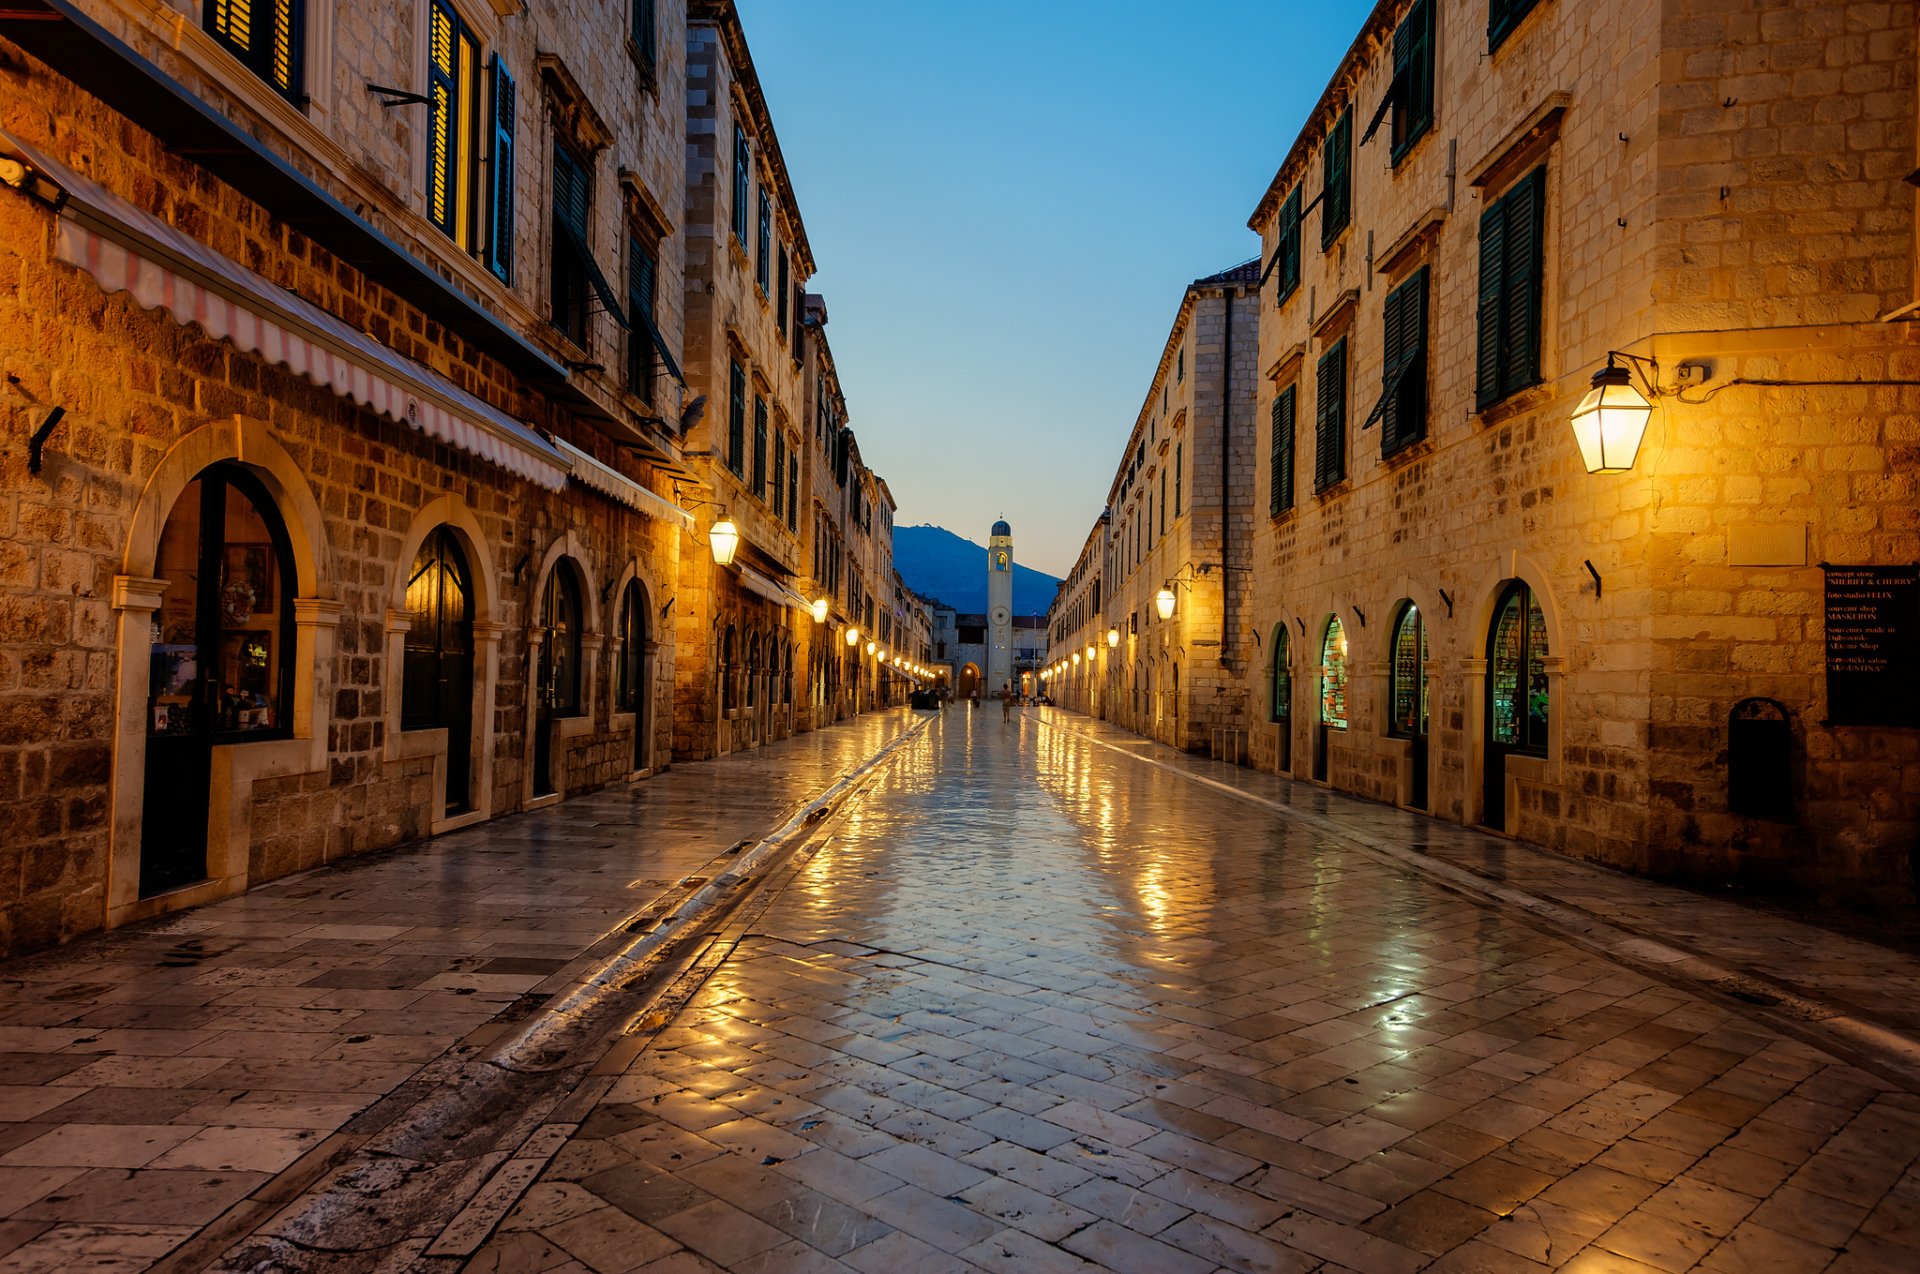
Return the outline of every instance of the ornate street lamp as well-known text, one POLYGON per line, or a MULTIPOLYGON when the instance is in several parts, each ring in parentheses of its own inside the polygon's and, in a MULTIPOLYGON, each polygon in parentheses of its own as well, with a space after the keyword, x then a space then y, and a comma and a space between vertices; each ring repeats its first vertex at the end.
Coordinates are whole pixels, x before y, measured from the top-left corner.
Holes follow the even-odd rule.
POLYGON ((1594 374, 1590 389, 1574 411, 1570 421, 1587 471, 1594 474, 1625 473, 1633 468, 1652 407, 1650 402, 1632 382, 1630 368, 1615 365, 1616 354, 1609 353, 1607 365, 1594 374))
POLYGON ((1106 641, 1109 648, 1117 648, 1120 640, 1120 633, 1117 626, 1110 626, 1106 635, 1106 641))
POLYGON ((720 566, 732 565, 741 538, 737 525, 723 512, 710 529, 710 543, 713 560, 720 566))
POLYGON ((813 600, 810 609, 812 618, 815 623, 823 624, 827 618, 829 607, 829 601, 824 595, 813 600))
POLYGON ((857 627, 849 626, 845 631, 845 642, 850 647, 858 646, 860 634, 857 627))
POLYGON ((1162 587, 1156 595, 1155 602, 1158 614, 1162 621, 1170 620, 1174 614, 1176 603, 1176 597, 1171 580, 1162 587))
POLYGON ((1085 649, 1086 660, 1090 663, 1095 659, 1097 652, 1096 648, 1093 644, 1088 644, 1085 649))

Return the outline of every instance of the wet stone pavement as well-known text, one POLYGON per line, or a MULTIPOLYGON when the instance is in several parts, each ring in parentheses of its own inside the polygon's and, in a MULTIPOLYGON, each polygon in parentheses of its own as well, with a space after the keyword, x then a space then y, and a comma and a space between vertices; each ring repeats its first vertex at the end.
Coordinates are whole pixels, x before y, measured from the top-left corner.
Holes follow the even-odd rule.
MULTIPOLYGON (((1920 1267, 1920 1099, 1887 1068, 1849 1064, 1739 1003, 1610 959, 1509 907, 1442 885, 1339 832, 1344 819, 1367 837, 1421 835, 1434 824, 1253 775, 1245 781, 1301 807, 1286 817, 1195 780, 1212 769, 1062 714, 1030 712, 1011 724, 960 708, 903 747, 815 854, 797 857, 726 934, 732 952, 618 1076, 468 1266, 485 1270, 856 1270, 879 1274, 953 1270, 1288 1271, 1911 1271, 1920 1267)), ((1674 892, 1495 851, 1484 838, 1448 833, 1433 846, 1590 900, 1614 919, 1681 923, 1703 944, 1737 923, 1674 892)), ((1748 916, 1748 957, 1781 961, 1813 939, 1748 916)), ((1915 973, 1905 956, 1864 953, 1896 979, 1896 1001, 1915 973)))
POLYGON ((538 1013, 543 1002, 596 964, 607 934, 743 839, 764 835, 800 803, 915 723, 901 710, 869 716, 750 753, 697 764, 398 850, 285 879, 192 911, 0 965, 0 1271, 137 1270, 163 1258, 353 1135, 369 1108, 401 1091, 433 1061, 476 1054, 538 1013))

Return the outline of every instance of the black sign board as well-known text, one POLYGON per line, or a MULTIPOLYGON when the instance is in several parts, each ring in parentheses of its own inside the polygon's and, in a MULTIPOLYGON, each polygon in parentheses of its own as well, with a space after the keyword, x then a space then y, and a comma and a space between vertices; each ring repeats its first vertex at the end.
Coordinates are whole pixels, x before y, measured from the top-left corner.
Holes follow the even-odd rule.
POLYGON ((1920 727, 1920 566, 1849 566, 1827 565, 1825 579, 1825 616, 1828 725, 1920 727))

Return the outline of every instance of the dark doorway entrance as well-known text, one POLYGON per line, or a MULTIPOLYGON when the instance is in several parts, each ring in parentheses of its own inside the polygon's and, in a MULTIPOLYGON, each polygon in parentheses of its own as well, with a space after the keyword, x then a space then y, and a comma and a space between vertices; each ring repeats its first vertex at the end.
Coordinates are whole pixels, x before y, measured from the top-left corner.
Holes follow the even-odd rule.
POLYGON ((290 717, 294 581, 289 537, 263 484, 240 465, 221 464, 205 470, 187 486, 169 514, 156 554, 155 575, 168 583, 152 627, 139 888, 143 898, 206 879, 212 748, 216 745, 287 737, 290 717))
POLYGON ((638 580, 629 582, 623 597, 617 630, 615 656, 615 710, 634 713, 634 730, 632 770, 644 770, 648 765, 645 660, 647 602, 638 580))
POLYGON ((1506 758, 1511 755, 1546 756, 1551 707, 1549 686, 1544 666, 1547 650, 1544 616, 1535 596, 1522 580, 1507 583, 1495 608, 1488 639, 1487 702, 1483 781, 1483 825, 1502 831, 1506 828, 1506 758))
POLYGON ((1277 771, 1284 774, 1291 771, 1292 723, 1291 719, 1292 687, 1290 668, 1290 645, 1288 632, 1284 622, 1274 626, 1272 640, 1272 670, 1271 720, 1278 727, 1276 766, 1277 771))
POLYGON ((533 793, 538 796, 558 791, 553 772, 553 720, 578 715, 580 699, 580 644, 582 608, 579 589, 571 560, 563 557, 554 565, 543 592, 540 622, 543 630, 535 698, 533 793))
POLYGON ((406 603, 414 619, 406 637, 403 677, 402 729, 445 729, 447 741, 445 807, 449 813, 469 809, 473 714, 473 683, 472 582, 467 560, 450 528, 441 525, 429 535, 416 556, 407 585, 406 603))
POLYGON ((980 675, 978 667, 970 663, 961 668, 957 684, 957 698, 963 701, 971 700, 979 691, 980 675))
POLYGON ((1411 781, 1408 805, 1423 810, 1428 807, 1429 699, 1426 669, 1427 641, 1423 617, 1411 601, 1403 607, 1397 619, 1390 648, 1389 734, 1408 740, 1411 781))

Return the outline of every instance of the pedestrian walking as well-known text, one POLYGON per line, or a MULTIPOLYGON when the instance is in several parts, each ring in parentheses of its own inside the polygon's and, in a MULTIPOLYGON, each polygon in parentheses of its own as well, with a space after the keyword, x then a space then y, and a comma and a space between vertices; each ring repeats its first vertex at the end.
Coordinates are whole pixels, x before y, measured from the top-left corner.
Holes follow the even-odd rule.
POLYGON ((1014 702, 1014 690, 1012 682, 1007 682, 1003 690, 1002 700, 1003 712, 1003 721, 1010 721, 1014 702))

